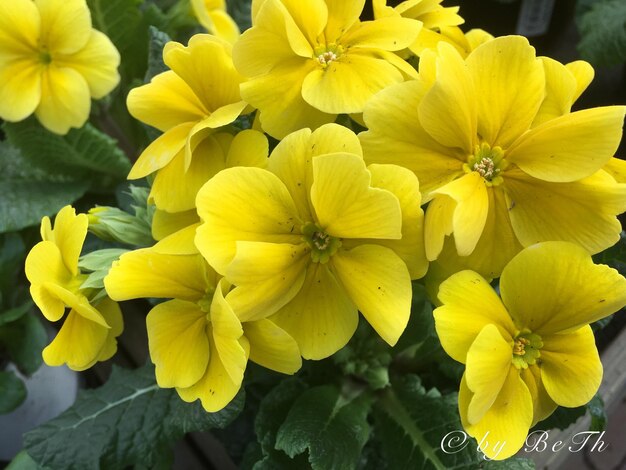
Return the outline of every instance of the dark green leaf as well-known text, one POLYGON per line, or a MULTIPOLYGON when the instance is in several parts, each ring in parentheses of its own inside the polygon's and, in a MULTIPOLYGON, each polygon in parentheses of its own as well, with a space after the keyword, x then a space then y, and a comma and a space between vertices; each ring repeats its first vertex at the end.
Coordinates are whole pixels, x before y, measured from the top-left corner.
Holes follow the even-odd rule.
POLYGON ((165 33, 158 30, 155 26, 150 26, 148 30, 149 38, 148 61, 148 67, 144 81, 148 82, 156 75, 168 70, 168 69, 163 60, 163 49, 166 43, 170 41, 170 37, 165 33))
POLYGON ((151 467, 170 453, 173 443, 186 433, 225 427, 238 415, 243 406, 243 391, 226 408, 216 413, 206 413, 198 402, 188 404, 182 401, 173 389, 161 389, 155 384, 153 367, 146 366, 133 371, 115 368, 108 382, 98 389, 80 392, 76 403, 63 414, 25 435, 25 448, 38 464, 55 468, 86 470, 104 468, 122 468, 135 464, 151 467))
POLYGON ((615 65, 626 61, 626 3, 622 0, 605 0, 596 2, 586 11, 576 19, 581 37, 578 47, 581 57, 596 66, 601 65, 615 65))
POLYGON ((417 376, 409 375, 392 383, 392 387, 386 390, 375 408, 375 436, 381 443, 382 449, 390 468, 397 468, 450 470, 455 469, 477 468, 480 461, 476 451, 476 444, 472 445, 471 441, 457 452, 444 453, 441 448, 443 438, 453 432, 461 434, 462 428, 458 414, 456 393, 443 396, 435 389, 425 390, 417 376))
POLYGON ((596 394, 592 399, 586 406, 591 416, 591 420, 590 431, 595 431, 600 432, 605 430, 607 421, 607 417, 606 412, 604 407, 604 403, 600 395, 596 394))
POLYGON ((17 307, 0 312, 0 327, 13 322, 19 319, 30 310, 33 305, 32 302, 25 302, 25 303, 17 307))
POLYGON ((586 406, 579 406, 581 407, 572 408, 558 407, 553 414, 544 420, 536 424, 533 428, 535 430, 565 429, 567 428, 585 414, 586 410, 586 406))
POLYGON ((0 328, 0 344, 4 344, 8 352, 10 357, 20 370, 24 374, 30 375, 37 371, 42 363, 42 351, 48 341, 48 338, 44 326, 38 317, 31 313, 27 313, 17 320, 0 328))
POLYGON ((117 48, 123 58, 125 52, 131 47, 136 40, 135 36, 137 28, 141 21, 141 12, 138 7, 143 3, 143 0, 86 0, 92 15, 92 20, 94 27, 107 35, 117 48))
POLYGON ((513 457, 502 461, 488 461, 483 464, 480 468, 487 470, 535 470, 536 467, 533 461, 529 459, 513 457))
POLYGON ((13 371, 0 371, 0 414, 2 414, 10 412, 17 408, 25 400, 27 393, 26 387, 20 378, 17 377, 13 371))
POLYGON ((362 395, 352 400, 345 399, 335 386, 322 386, 309 389, 298 398, 289 412, 285 421, 279 429, 276 440, 276 448, 283 451, 292 458, 309 450, 309 461, 314 469, 352 469, 358 464, 363 447, 369 438, 370 430, 367 418, 372 400, 368 396, 362 395))
POLYGON ((44 171, 49 175, 57 175, 74 181, 89 180, 98 187, 109 187, 125 178, 130 168, 130 162, 123 152, 119 148, 115 140, 88 124, 79 129, 72 129, 66 136, 59 136, 48 131, 41 126, 33 118, 19 123, 5 123, 4 128, 10 142, 21 151, 22 156, 29 166, 33 166, 44 171))
POLYGON ((228 12, 235 21, 239 27, 242 32, 251 27, 251 0, 227 0, 226 3, 228 12))

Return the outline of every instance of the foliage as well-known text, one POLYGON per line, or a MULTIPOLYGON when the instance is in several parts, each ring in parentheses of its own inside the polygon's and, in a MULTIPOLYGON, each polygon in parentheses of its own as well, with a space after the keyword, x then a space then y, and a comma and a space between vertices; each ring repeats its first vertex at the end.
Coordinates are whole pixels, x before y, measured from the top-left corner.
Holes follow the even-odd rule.
POLYGON ((581 57, 596 66, 608 66, 620 64, 626 61, 626 4, 620 0, 598 0, 596 1, 582 1, 578 8, 577 23, 581 37, 578 47, 581 57))

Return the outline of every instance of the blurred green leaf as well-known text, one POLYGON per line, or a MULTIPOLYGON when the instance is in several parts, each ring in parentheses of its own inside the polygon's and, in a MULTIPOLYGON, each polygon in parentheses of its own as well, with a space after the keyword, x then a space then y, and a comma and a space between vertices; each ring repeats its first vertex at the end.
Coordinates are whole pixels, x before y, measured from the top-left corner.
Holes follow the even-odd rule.
POLYGON ((31 313, 24 315, 17 320, 0 328, 0 344, 4 345, 9 354, 10 358, 16 365, 21 372, 27 375, 31 375, 38 370, 42 363, 42 351, 48 341, 48 338, 44 327, 39 317, 31 313))
POLYGON ((16 376, 14 372, 10 371, 0 371, 0 414, 8 413, 20 406, 27 396, 27 390, 22 380, 16 376))
POLYGON ((604 405, 604 402, 599 394, 596 394, 592 399, 586 406, 590 414, 591 418, 590 431, 595 431, 600 432, 605 430, 607 422, 607 417, 604 405))
POLYGON ((26 451, 23 450, 18 453, 10 463, 6 469, 7 470, 42 470, 42 468, 30 457, 26 451))
POLYGON ((577 17, 577 24, 581 38, 578 44, 578 50, 582 58, 597 66, 607 66, 620 64, 626 61, 626 3, 622 0, 602 0, 578 9, 581 15, 577 17))

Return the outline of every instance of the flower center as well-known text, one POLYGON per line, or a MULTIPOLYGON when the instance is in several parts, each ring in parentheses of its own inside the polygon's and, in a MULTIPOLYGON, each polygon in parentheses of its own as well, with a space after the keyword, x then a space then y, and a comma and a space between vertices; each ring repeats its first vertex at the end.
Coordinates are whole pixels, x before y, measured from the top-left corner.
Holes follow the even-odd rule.
POLYGON ((332 62, 337 60, 343 52, 343 47, 339 45, 335 44, 331 44, 327 45, 320 45, 315 48, 314 52, 315 58, 324 69, 332 62))
POLYGON ((204 295, 197 303, 201 310, 208 315, 211 311, 211 307, 215 290, 211 288, 207 288, 204 295))
POLYGON ((341 240, 328 234, 318 226, 312 223, 307 223, 302 229, 303 239, 309 246, 311 249, 311 257, 314 262, 318 262, 324 264, 328 262, 331 256, 335 254, 338 249, 341 245, 341 240))
POLYGON ((541 355, 540 350, 544 345, 540 336, 528 331, 524 331, 517 335, 514 340, 512 357, 512 361, 516 368, 521 369, 525 369, 530 365, 535 365, 541 355))
POLYGON ((468 163, 464 164, 464 169, 467 173, 476 172, 480 174, 488 186, 502 184, 501 172, 508 166, 508 162, 504 158, 503 150, 497 146, 492 148, 489 144, 484 142, 476 146, 474 154, 468 158, 468 163))
POLYGON ((39 60, 42 64, 47 65, 51 63, 52 61, 52 57, 50 53, 46 50, 45 49, 39 51, 39 60))

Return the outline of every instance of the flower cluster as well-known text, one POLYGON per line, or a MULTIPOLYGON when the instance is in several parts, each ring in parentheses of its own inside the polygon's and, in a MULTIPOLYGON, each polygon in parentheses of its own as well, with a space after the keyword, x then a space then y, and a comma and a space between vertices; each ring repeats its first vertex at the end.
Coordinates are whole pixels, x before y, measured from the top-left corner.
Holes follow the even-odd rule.
MULTIPOLYGON (((149 176, 152 244, 123 254, 108 267, 103 291, 94 297, 77 266, 89 219, 67 207, 58 214, 53 231, 47 218, 42 223, 42 240, 30 253, 26 268, 34 300, 48 319, 60 320, 66 306, 72 308, 59 335, 44 353, 46 362, 82 369, 111 356, 122 321, 116 301, 139 298, 164 299, 147 313, 149 348, 159 387, 175 388, 184 401, 200 400, 207 411, 219 410, 228 404, 241 389, 248 360, 284 374, 295 374, 304 359, 321 360, 344 348, 357 329, 360 313, 382 340, 393 347, 405 330, 411 314, 412 281, 423 278, 435 304, 436 329, 445 352, 466 366, 458 397, 462 424, 471 436, 507 443, 502 453, 486 446, 485 455, 500 459, 513 455, 522 445, 529 428, 561 406, 576 407, 588 402, 598 389, 602 368, 589 324, 626 306, 626 280, 610 267, 592 264, 591 256, 617 243, 622 228, 616 216, 626 210, 625 164, 613 157, 621 138, 626 106, 609 106, 572 112, 572 106, 590 82, 594 71, 583 61, 566 64, 538 56, 523 36, 494 37, 479 29, 463 34, 457 8, 443 7, 440 0, 408 0, 393 8, 374 0, 374 20, 360 21, 365 0, 253 0, 251 29, 219 33, 232 22, 225 17, 224 2, 192 2, 210 33, 194 35, 187 45, 169 41, 162 54, 168 69, 129 93, 127 105, 133 117, 163 132, 140 155, 127 177, 133 181, 149 176), (367 128, 359 134, 334 122, 338 115, 348 115, 367 128), (500 277, 500 298, 488 281, 500 277), (256 112, 251 127, 244 115, 256 112)), ((107 220, 95 210, 93 233, 106 233, 107 220)), ((51 3, 19 1, 24 10, 51 3)), ((10 118, 20 119, 35 107, 31 104, 10 118)), ((46 112, 36 112, 45 125, 46 112)))

